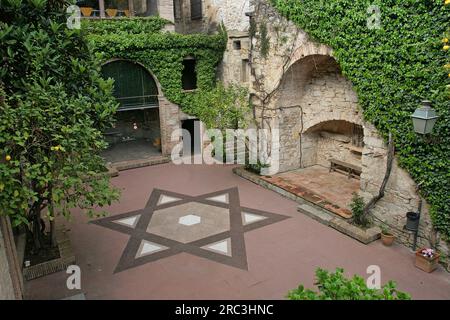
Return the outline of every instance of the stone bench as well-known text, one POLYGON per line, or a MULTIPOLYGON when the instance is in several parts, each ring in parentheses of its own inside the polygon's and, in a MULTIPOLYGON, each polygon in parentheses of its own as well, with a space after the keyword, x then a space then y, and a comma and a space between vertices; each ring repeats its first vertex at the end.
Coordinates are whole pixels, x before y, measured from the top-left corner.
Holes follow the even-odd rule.
POLYGON ((347 173, 349 180, 351 177, 358 178, 359 178, 362 172, 362 167, 358 166, 345 162, 335 159, 330 159, 330 172, 335 171, 341 171, 347 173))

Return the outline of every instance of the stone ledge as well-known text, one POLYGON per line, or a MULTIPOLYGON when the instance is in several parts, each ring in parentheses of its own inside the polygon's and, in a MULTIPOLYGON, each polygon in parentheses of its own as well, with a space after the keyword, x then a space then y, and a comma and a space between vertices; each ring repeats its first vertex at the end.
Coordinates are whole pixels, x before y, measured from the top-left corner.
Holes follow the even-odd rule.
POLYGON ((340 207, 339 206, 328 201, 322 197, 303 187, 292 185, 277 185, 275 177, 263 176, 247 171, 242 167, 233 168, 234 173, 242 177, 266 188, 282 195, 301 204, 308 204, 320 210, 325 210, 325 211, 342 218, 348 219, 352 217, 352 213, 348 209, 340 207))
POLYGON ((75 258, 69 238, 67 234, 67 231, 63 225, 62 227, 58 228, 56 232, 56 240, 60 255, 59 258, 48 261, 32 266, 28 267, 24 267, 22 271, 24 280, 28 281, 47 275, 61 271, 66 270, 68 266, 75 264, 75 258))
POLYGON ((138 168, 155 165, 171 162, 169 158, 164 156, 153 156, 155 157, 151 157, 144 159, 132 160, 113 163, 108 167, 110 167, 109 174, 113 177, 119 175, 118 171, 122 171, 132 169, 138 168))
POLYGON ((264 180, 258 175, 248 171, 241 167, 233 168, 233 173, 252 182, 272 191, 274 191, 285 197, 295 201, 299 203, 298 211, 317 221, 359 241, 365 244, 372 242, 380 238, 380 233, 381 231, 379 227, 373 227, 366 230, 363 229, 351 224, 342 218, 327 210, 317 206, 310 202, 270 183, 264 180))
POLYGON ((338 231, 365 244, 372 242, 380 238, 380 228, 376 226, 368 229, 363 229, 356 226, 348 222, 343 219, 327 213, 323 210, 320 210, 306 204, 298 206, 298 211, 301 212, 319 222, 325 225, 329 226, 338 231))

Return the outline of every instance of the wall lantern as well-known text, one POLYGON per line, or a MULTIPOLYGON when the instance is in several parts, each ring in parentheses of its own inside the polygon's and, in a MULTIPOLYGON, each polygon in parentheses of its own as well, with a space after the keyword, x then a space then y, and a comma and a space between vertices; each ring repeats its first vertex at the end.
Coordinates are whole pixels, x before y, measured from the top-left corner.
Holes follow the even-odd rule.
POLYGON ((427 100, 422 102, 422 106, 416 109, 412 117, 414 129, 415 132, 423 135, 431 133, 434 126, 436 122, 439 117, 436 112, 431 106, 431 102, 427 100))

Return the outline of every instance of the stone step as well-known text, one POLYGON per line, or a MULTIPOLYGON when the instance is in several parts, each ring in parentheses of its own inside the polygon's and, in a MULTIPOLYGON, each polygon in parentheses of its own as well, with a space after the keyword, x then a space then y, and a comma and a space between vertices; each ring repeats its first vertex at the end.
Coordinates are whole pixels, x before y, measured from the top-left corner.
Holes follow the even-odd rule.
POLYGON ((377 227, 373 227, 365 230, 352 224, 340 217, 322 208, 318 209, 318 208, 305 203, 298 206, 298 211, 323 224, 333 228, 338 231, 359 241, 365 244, 367 244, 376 240, 380 237, 380 229, 377 227))
POLYGON ((149 166, 161 164, 170 162, 170 158, 169 157, 161 156, 154 156, 144 159, 132 160, 120 162, 112 163, 111 165, 115 170, 120 171, 121 171, 149 166))
POLYGON ((241 167, 236 167, 232 171, 238 175, 269 190, 271 190, 283 196, 299 203, 297 210, 302 213, 315 220, 340 232, 361 242, 367 244, 378 239, 381 231, 378 227, 373 227, 365 230, 350 223, 350 219, 345 219, 338 215, 318 205, 279 187, 263 179, 258 175, 248 171, 241 167))
POLYGON ((324 224, 329 225, 331 220, 332 220, 334 214, 324 209, 316 207, 317 206, 312 206, 306 203, 305 203, 298 206, 298 210, 317 221, 318 221, 324 224))

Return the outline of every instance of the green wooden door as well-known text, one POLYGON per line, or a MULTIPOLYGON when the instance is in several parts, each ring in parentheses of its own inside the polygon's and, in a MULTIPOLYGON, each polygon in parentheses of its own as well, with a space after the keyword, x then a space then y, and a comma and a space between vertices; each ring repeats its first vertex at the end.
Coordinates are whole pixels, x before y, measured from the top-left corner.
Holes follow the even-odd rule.
POLYGON ((142 109, 158 107, 158 91, 156 83, 150 73, 138 64, 127 61, 117 60, 104 65, 102 69, 103 78, 112 78, 115 80, 113 93, 120 104, 119 111, 142 109))

